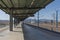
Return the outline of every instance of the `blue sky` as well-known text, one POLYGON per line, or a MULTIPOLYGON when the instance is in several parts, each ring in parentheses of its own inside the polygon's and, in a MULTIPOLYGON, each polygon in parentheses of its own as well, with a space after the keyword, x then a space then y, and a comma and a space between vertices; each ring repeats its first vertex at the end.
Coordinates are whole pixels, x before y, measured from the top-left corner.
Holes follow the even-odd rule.
MULTIPOLYGON (((54 17, 53 16, 57 17, 54 15, 56 14, 56 10, 58 10, 58 17, 60 21, 60 0, 56 0, 54 1, 48 5, 43 9, 39 11, 40 16, 39 14, 40 18, 41 19, 53 19, 54 21, 54 17)), ((35 17, 37 18, 38 11, 37 13, 36 11, 35 17)))
MULTIPOLYGON (((59 17, 59 21, 60 20, 59 16, 60 18, 60 0, 55 0, 55 1, 46 6, 45 8, 39 11, 40 16, 39 14, 40 18, 41 19, 53 19, 53 15, 56 14, 56 10, 58 10, 59 15, 58 19, 59 17)), ((1 10, 0 11, 0 20, 9 20, 9 15, 4 12, 1 10)), ((38 11, 37 13, 36 11, 35 17, 32 17, 35 18, 36 17, 37 18, 38 11)))
POLYGON ((4 12, 5 11, 0 10, 0 20, 9 20, 9 15, 4 12))

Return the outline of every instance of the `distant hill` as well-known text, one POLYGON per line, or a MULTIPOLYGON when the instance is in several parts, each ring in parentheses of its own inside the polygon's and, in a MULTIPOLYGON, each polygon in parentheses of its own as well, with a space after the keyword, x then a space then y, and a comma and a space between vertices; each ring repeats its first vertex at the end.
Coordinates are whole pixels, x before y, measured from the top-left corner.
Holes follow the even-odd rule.
POLYGON ((9 24, 9 21, 7 20, 0 20, 0 24, 9 24))
MULTIPOLYGON (((50 21, 54 22, 54 20, 44 19, 40 19, 39 22, 52 22, 50 21)), ((38 22, 38 20, 34 19, 27 19, 29 20, 25 20, 25 22, 30 21, 28 22, 35 21, 37 24, 38 22)), ((55 19, 55 21, 56 21, 56 20, 55 19)))

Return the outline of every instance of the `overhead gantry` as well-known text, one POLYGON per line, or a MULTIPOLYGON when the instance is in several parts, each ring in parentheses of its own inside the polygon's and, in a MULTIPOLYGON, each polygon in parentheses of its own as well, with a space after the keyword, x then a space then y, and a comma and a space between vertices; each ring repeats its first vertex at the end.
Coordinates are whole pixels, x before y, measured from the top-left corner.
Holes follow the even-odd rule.
POLYGON ((0 0, 0 9, 6 12, 6 13, 10 15, 10 31, 13 31, 13 16, 15 20, 18 21, 22 21, 28 17, 30 16, 34 16, 32 15, 37 12, 39 10, 46 7, 46 5, 47 5, 53 1, 55 0, 0 0))

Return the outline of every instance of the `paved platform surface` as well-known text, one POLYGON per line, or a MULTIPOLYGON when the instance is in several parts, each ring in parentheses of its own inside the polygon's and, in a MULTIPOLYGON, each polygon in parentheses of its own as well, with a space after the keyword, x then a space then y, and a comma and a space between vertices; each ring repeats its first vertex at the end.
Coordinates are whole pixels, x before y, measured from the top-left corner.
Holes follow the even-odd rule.
POLYGON ((60 40, 60 34, 58 34, 44 30, 36 28, 35 28, 32 26, 31 26, 24 24, 23 28, 24 32, 24 39, 27 40, 60 40))
POLYGON ((22 29, 20 26, 20 23, 16 28, 13 29, 15 30, 11 32, 7 29, 1 32, 0 33, 0 40, 24 40, 22 29))

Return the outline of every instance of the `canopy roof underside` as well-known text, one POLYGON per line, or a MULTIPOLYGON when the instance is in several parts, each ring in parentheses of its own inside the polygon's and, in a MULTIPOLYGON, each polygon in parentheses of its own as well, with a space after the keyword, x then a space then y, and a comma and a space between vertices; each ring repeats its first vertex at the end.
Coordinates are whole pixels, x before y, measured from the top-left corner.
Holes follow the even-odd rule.
POLYGON ((13 13, 13 17, 18 18, 22 20, 30 16, 33 16, 34 13, 39 10, 43 8, 45 8, 45 6, 49 4, 49 3, 53 1, 54 0, 0 0, 0 9, 1 9, 7 13, 8 14, 10 14, 12 9, 13 13))

